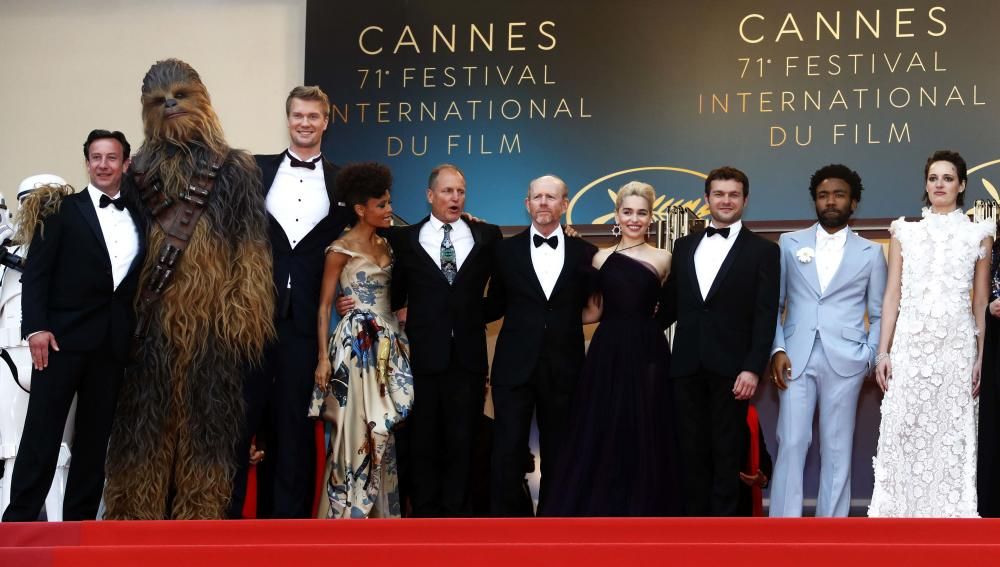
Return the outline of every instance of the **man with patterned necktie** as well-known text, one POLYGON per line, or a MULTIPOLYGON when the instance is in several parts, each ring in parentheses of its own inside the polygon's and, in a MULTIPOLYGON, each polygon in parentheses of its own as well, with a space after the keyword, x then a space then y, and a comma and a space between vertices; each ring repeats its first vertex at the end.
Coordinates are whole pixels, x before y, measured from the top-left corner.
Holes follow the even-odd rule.
POLYGON ((426 194, 432 213, 419 223, 392 232, 390 238, 396 257, 392 286, 393 309, 406 308, 406 314, 400 316, 410 340, 415 404, 409 422, 410 452, 399 457, 407 460, 410 472, 413 515, 425 517, 446 516, 465 516, 471 514, 469 490, 473 442, 483 408, 485 383, 488 366, 485 332, 484 290, 492 272, 493 247, 503 238, 499 228, 490 224, 466 221, 462 217, 466 195, 466 178, 459 168, 448 163, 432 169, 426 194))

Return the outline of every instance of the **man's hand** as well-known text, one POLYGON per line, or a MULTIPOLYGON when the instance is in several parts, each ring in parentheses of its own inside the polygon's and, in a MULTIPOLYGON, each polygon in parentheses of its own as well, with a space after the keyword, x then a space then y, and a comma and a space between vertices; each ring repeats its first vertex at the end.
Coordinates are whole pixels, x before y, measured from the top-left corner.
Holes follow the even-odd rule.
POLYGON ((335 304, 335 309, 339 316, 341 317, 345 316, 348 312, 354 308, 355 304, 353 298, 342 295, 337 297, 335 304))
POLYGON ((989 303, 989 312, 993 317, 1000 318, 1000 298, 998 298, 989 303))
POLYGON ((466 222, 479 223, 484 223, 485 221, 479 218, 474 216, 470 213, 466 211, 461 212, 461 216, 466 222))
POLYGON ((571 225, 566 225, 563 230, 565 235, 572 238, 577 238, 581 236, 571 225))
POLYGON ((785 351, 778 351, 772 356, 770 366, 772 381, 779 390, 783 390, 787 389, 786 379, 791 378, 791 364, 785 351))
POLYGON ((250 453, 249 464, 252 466, 256 465, 264 460, 265 455, 265 451, 262 449, 258 449, 256 445, 252 444, 250 448, 250 453))
POLYGON ((737 400, 748 400, 754 395, 759 379, 758 375, 749 371, 742 371, 737 377, 732 391, 737 400))
POLYGON ((43 331, 34 334, 28 339, 33 365, 36 370, 42 370, 46 368, 48 364, 49 350, 50 346, 55 352, 60 350, 53 334, 48 331, 43 331))
POLYGON ((757 473, 753 475, 748 475, 742 472, 739 473, 740 480, 748 486, 758 486, 762 488, 766 488, 768 483, 768 478, 763 472, 758 469, 757 473))

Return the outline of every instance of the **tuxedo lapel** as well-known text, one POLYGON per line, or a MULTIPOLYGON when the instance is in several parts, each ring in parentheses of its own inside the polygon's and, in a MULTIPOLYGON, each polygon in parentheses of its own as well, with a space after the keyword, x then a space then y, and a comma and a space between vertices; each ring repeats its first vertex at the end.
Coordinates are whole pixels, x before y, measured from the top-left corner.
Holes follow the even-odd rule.
MULTIPOLYGON (((556 295, 572 276, 579 263, 579 255, 582 248, 578 246, 579 242, 575 241, 574 238, 568 237, 564 235, 563 241, 564 245, 564 256, 562 269, 553 287, 550 297, 555 297, 556 295)), ((538 281, 537 274, 534 280, 538 281)), ((541 288, 539 283, 539 290, 541 288)))
POLYGON ((518 265, 518 270, 527 283, 528 287, 544 300, 545 296, 532 261, 530 248, 531 242, 529 229, 513 237, 514 256, 518 265))
POLYGON ((726 276, 749 237, 747 228, 742 228, 736 235, 736 240, 720 267, 705 298, 705 302, 708 303, 720 287, 726 276))
POLYGON ((693 294, 701 304, 706 300, 702 296, 697 274, 697 270, 694 258, 697 250, 705 234, 704 230, 697 235, 694 237, 690 247, 685 253, 682 259, 686 264, 687 270, 692 288, 694 292, 693 294))
POLYGON ((331 213, 334 208, 338 204, 339 200, 336 195, 336 177, 339 170, 336 166, 324 158, 322 160, 324 175, 324 179, 330 203, 331 213))
POLYGON ((471 264, 473 260, 480 252, 482 248, 482 235, 477 224, 467 222, 474 241, 474 244, 468 255, 457 272, 455 279, 457 281, 467 269, 466 268, 471 264))
POLYGON ((429 222, 429 216, 424 218, 421 222, 413 226, 409 236, 411 247, 415 254, 421 259, 420 262, 424 263, 426 268, 431 271, 436 273, 440 277, 447 283, 447 279, 440 267, 440 260, 432 258, 420 243, 419 238, 420 233, 424 225, 429 222))
POLYGON ((85 188, 82 192, 75 194, 79 196, 72 200, 77 207, 84 220, 100 243, 104 252, 104 256, 110 266, 110 256, 106 242, 98 219, 97 214, 90 196, 86 192, 90 190, 85 188))
POLYGON ((817 297, 822 295, 818 277, 815 259, 816 253, 816 225, 812 225, 814 226, 802 233, 790 235, 788 239, 792 242, 791 250, 793 258, 793 263, 817 295, 817 297), (813 250, 813 259, 806 263, 799 261, 797 251, 804 248, 809 248, 813 250))
POLYGON ((280 153, 272 156, 261 156, 258 162, 261 169, 262 176, 261 176, 263 192, 265 196, 268 194, 276 176, 277 171, 284 157, 284 153, 280 153))

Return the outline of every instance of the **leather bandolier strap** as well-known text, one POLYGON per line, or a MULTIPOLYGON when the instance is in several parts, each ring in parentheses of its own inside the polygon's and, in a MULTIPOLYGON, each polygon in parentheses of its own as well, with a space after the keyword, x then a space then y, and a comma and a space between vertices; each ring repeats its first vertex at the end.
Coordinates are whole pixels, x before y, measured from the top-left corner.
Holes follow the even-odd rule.
POLYGON ((137 322, 132 341, 134 354, 147 333, 154 312, 162 296, 169 286, 178 267, 183 252, 187 246, 198 222, 208 203, 217 177, 224 159, 216 157, 211 163, 201 160, 186 189, 175 200, 164 192, 159 179, 148 179, 143 171, 135 175, 141 200, 164 233, 165 239, 158 253, 158 261, 140 293, 140 299, 137 308, 137 322))

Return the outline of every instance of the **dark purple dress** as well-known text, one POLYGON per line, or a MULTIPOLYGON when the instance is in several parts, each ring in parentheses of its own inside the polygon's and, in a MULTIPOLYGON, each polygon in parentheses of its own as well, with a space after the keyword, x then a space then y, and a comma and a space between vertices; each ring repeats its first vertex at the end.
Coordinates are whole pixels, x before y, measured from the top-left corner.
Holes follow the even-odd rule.
POLYGON ((620 253, 612 253, 597 274, 597 287, 604 297, 602 319, 592 339, 575 397, 569 437, 562 461, 557 466, 557 480, 539 515, 552 516, 664 516, 681 515, 681 500, 677 469, 672 388, 669 375, 670 350, 664 334, 653 316, 660 288, 659 277, 652 266, 620 253))

